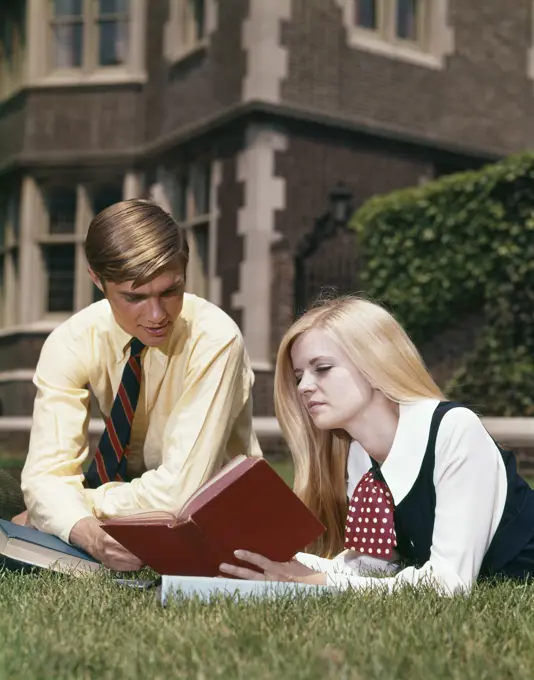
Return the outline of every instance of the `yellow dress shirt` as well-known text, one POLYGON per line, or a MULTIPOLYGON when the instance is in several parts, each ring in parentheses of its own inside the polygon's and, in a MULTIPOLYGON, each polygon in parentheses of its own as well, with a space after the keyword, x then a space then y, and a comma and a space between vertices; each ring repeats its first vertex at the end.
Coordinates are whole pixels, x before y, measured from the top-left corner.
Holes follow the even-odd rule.
POLYGON ((93 515, 101 520, 153 509, 173 511, 179 509, 196 489, 236 455, 262 456, 261 451, 252 427, 252 386, 254 380, 240 330, 227 314, 213 304, 193 295, 185 294, 183 309, 165 345, 143 350, 141 391, 132 427, 128 468, 134 479, 128 483, 111 482, 94 489, 84 489, 82 466, 89 455, 88 437, 90 386, 105 418, 109 415, 129 353, 130 337, 117 325, 107 300, 99 301, 77 313, 53 331, 44 343, 34 377, 37 388, 28 456, 22 474, 22 488, 32 524, 39 529, 68 541, 72 527, 82 518, 93 515))

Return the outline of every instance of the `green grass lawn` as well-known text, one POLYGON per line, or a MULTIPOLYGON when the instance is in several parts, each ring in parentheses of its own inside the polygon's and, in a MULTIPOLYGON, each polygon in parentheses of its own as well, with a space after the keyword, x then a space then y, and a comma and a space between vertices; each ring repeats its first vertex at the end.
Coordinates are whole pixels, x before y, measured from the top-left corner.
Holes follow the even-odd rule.
MULTIPOLYGON (((139 592, 117 586, 108 575, 95 575, 76 579, 45 572, 28 576, 0 570, 0 679, 55 680, 70 678, 91 679, 172 678, 248 680, 322 679, 363 680, 530 680, 534 674, 534 586, 509 583, 477 586, 469 597, 441 598, 431 592, 416 592, 408 588, 390 597, 371 592, 360 595, 350 592, 283 598, 276 601, 236 602, 222 597, 207 605, 196 600, 180 600, 165 609, 159 604, 155 590, 139 592)), ((283 461, 272 464, 289 483, 292 477, 291 463, 283 461)))
POLYGON ((405 591, 389 597, 373 593, 358 596, 354 592, 265 602, 234 602, 222 598, 211 604, 182 600, 165 609, 159 605, 154 591, 138 592, 118 587, 108 577, 94 576, 75 579, 49 573, 26 575, 0 573, 0 679, 122 678, 264 679, 429 680, 449 679, 468 680, 532 678, 534 666, 534 587, 509 584, 478 587, 469 598, 441 599, 431 593, 405 591))

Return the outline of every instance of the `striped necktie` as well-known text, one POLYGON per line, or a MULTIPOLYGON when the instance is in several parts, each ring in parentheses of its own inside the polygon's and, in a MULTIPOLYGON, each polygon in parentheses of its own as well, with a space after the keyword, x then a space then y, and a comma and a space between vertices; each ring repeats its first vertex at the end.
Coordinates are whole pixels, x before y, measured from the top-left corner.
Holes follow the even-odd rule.
POLYGON ((141 354, 145 346, 142 342, 135 338, 131 341, 131 352, 122 374, 121 382, 114 400, 110 414, 106 421, 105 428, 100 440, 95 457, 90 466, 86 476, 86 483, 89 488, 96 488, 105 483, 112 481, 127 481, 127 460, 132 424, 139 397, 141 377, 141 354))

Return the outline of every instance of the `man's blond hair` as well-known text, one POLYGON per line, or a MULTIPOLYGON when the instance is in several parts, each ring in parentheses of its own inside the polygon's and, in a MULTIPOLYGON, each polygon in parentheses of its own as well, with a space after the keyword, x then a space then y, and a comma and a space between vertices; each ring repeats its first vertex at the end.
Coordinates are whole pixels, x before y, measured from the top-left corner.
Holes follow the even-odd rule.
POLYGON ((142 199, 132 199, 116 203, 103 210, 94 217, 89 226, 85 244, 85 251, 88 264, 104 285, 108 281, 116 283, 132 281, 135 288, 150 281, 167 269, 174 266, 183 266, 185 272, 189 256, 189 250, 184 229, 178 225, 170 215, 153 202, 142 199))

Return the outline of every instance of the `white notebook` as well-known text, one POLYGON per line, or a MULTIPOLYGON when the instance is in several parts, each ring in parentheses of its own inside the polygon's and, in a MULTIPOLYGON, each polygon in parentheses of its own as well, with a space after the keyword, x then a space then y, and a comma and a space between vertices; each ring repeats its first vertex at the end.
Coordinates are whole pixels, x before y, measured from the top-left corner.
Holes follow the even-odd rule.
POLYGON ((203 601, 208 601, 213 597, 221 595, 236 598, 251 597, 271 599, 282 596, 305 594, 316 595, 333 590, 330 586, 326 586, 287 582, 244 580, 225 578, 184 576, 167 576, 163 574, 161 586, 161 603, 164 607, 170 598, 177 594, 181 597, 192 597, 196 596, 203 601))

